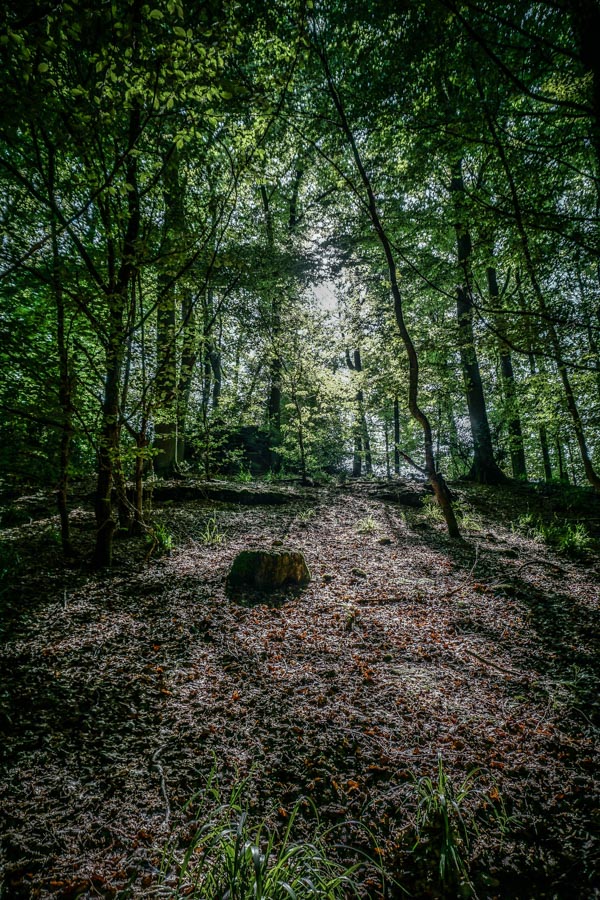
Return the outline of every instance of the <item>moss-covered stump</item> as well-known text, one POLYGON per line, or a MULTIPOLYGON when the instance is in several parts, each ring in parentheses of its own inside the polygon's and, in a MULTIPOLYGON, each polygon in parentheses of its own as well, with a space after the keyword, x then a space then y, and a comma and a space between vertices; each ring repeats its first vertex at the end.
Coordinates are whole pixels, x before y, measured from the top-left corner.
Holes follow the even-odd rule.
POLYGON ((234 560, 227 578, 227 590, 251 589, 266 591, 275 590, 285 587, 306 585, 310 580, 310 573, 302 553, 298 551, 280 550, 246 550, 239 553, 234 560))

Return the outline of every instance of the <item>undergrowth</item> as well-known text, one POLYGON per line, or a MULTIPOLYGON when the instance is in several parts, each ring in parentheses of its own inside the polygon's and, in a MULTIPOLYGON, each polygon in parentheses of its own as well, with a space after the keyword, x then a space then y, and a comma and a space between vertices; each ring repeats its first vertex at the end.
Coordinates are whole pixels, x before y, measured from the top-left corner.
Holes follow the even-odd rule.
POLYGON ((301 798, 289 814, 285 826, 281 831, 270 825, 267 819, 255 820, 250 817, 244 797, 247 781, 237 782, 225 798, 217 784, 214 769, 205 790, 189 804, 199 801, 199 813, 194 823, 194 835, 183 851, 177 849, 176 841, 171 842, 164 850, 161 867, 161 883, 168 892, 160 896, 172 898, 191 897, 200 900, 204 898, 226 898, 233 900, 306 900, 310 898, 333 900, 364 896, 364 883, 367 875, 378 880, 377 893, 385 895, 386 879, 381 865, 359 850, 351 851, 356 861, 345 865, 335 857, 334 829, 324 827, 320 822, 317 809, 311 801, 301 798), (309 839, 296 840, 295 833, 300 813, 307 810, 315 817, 309 839))
POLYGON ((465 811, 465 800, 474 791, 476 772, 470 773, 458 787, 454 786, 444 768, 441 755, 438 755, 438 772, 434 778, 424 777, 417 780, 414 785, 417 796, 416 830, 417 838, 414 849, 430 859, 437 867, 440 883, 445 887, 460 887, 462 893, 469 895, 470 882, 466 858, 472 838, 478 833, 474 818, 465 811))
POLYGON ((552 520, 547 521, 531 513, 528 513, 519 517, 517 524, 519 530, 527 536, 553 547, 557 552, 572 556, 583 556, 591 549, 591 538, 584 524, 580 522, 574 523, 558 519, 555 515, 552 520))

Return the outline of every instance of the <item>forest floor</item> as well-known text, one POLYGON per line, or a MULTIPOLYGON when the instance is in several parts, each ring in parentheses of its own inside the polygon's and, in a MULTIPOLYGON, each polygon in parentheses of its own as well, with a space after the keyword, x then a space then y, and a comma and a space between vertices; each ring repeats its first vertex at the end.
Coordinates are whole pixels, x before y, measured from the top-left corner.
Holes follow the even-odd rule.
MULTIPOLYGON (((296 491, 290 502, 275 508, 200 501, 156 503, 156 517, 174 538, 170 555, 148 557, 140 539, 118 540, 114 568, 106 575, 62 562, 50 495, 32 494, 12 501, 0 532, 3 645, 0 649, 0 718, 3 764, 1 788, 3 898, 172 897, 177 874, 164 848, 183 853, 195 826, 219 801, 212 793, 185 807, 214 778, 223 798, 242 779, 249 814, 281 832, 298 800, 312 798, 324 826, 335 825, 336 853, 351 858, 353 846, 370 852, 401 887, 416 897, 587 898, 598 896, 598 620, 600 577, 598 542, 580 559, 557 553, 524 527, 524 515, 582 521, 600 538, 599 500, 580 491, 572 507, 561 492, 457 486, 463 513, 464 543, 451 542, 432 508, 411 509, 377 496, 379 486, 367 482, 296 491), (244 605, 225 596, 225 576, 237 551, 279 543, 304 553, 313 577, 306 590, 244 605), (432 787, 442 766, 442 794, 455 790, 449 841, 466 870, 440 882, 441 835, 432 787)), ((71 513, 75 542, 83 558, 92 548, 93 510, 83 494, 71 513)), ((300 838, 311 834, 314 808, 302 802, 296 824, 300 838)), ((362 872, 364 897, 380 897, 376 869, 362 872)), ((405 896, 392 885, 388 896, 405 896)))

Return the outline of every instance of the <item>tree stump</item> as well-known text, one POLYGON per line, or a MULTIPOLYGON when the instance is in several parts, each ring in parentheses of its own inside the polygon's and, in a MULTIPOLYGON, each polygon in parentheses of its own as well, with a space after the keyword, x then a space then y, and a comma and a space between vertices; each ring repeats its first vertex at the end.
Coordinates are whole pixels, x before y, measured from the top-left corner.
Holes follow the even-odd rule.
POLYGON ((250 589, 265 591, 275 590, 290 586, 305 586, 310 580, 310 573, 302 553, 298 551, 282 550, 246 550, 239 553, 234 560, 228 575, 226 585, 228 590, 250 589))

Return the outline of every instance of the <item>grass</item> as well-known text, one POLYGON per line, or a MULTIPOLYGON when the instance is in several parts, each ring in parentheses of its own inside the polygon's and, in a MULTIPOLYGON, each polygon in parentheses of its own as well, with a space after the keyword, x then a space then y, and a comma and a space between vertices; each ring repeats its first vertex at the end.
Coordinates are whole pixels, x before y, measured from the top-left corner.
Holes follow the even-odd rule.
POLYGON ((379 524, 370 514, 369 516, 359 521, 356 526, 358 533, 363 535, 372 534, 380 530, 380 526, 379 524))
POLYGON ((155 554, 160 556, 169 555, 173 549, 174 543, 173 536, 162 523, 156 521, 153 525, 148 535, 147 544, 149 548, 148 557, 155 554))
POLYGON ((199 540, 206 545, 217 545, 222 543, 225 538, 225 532, 221 531, 218 524, 216 513, 213 513, 207 520, 202 531, 199 534, 199 540))
MULTIPOLYGON (((464 501, 459 501, 455 500, 453 503, 454 512, 460 527, 469 530, 481 530, 482 524, 478 516, 474 514, 464 501)), ((424 497, 424 506, 423 513, 427 520, 432 524, 445 524, 445 520, 441 509, 435 497, 431 495, 424 497)))
POLYGON ((531 513, 528 513, 519 517, 517 524, 517 529, 527 536, 551 546, 559 553, 576 557, 585 556, 591 548, 592 541, 586 527, 581 523, 571 523, 565 520, 562 521, 555 516, 551 521, 547 521, 531 513))
POLYGON ((465 856, 469 849, 471 834, 476 832, 476 826, 472 818, 465 813, 464 802, 474 788, 474 771, 456 789, 444 769, 441 753, 438 757, 438 770, 435 778, 423 777, 416 781, 415 786, 418 801, 416 819, 417 840, 415 849, 426 847, 428 852, 432 852, 436 859, 440 883, 446 887, 460 885, 468 887, 470 883, 465 856))
POLYGON ((312 898, 330 900, 364 896, 361 886, 367 869, 376 871, 384 892, 386 880, 380 865, 361 851, 353 851, 357 861, 349 865, 337 860, 330 846, 333 831, 322 826, 315 806, 307 800, 300 800, 291 811, 281 832, 269 825, 266 819, 253 821, 244 802, 245 781, 236 783, 225 800, 215 778, 214 768, 207 786, 200 797, 199 816, 194 823, 195 834, 184 850, 178 852, 175 841, 164 850, 161 868, 161 882, 169 892, 161 895, 171 898, 227 898, 231 900, 308 900, 312 898), (309 840, 296 840, 293 835, 302 809, 309 809, 316 817, 309 840))

